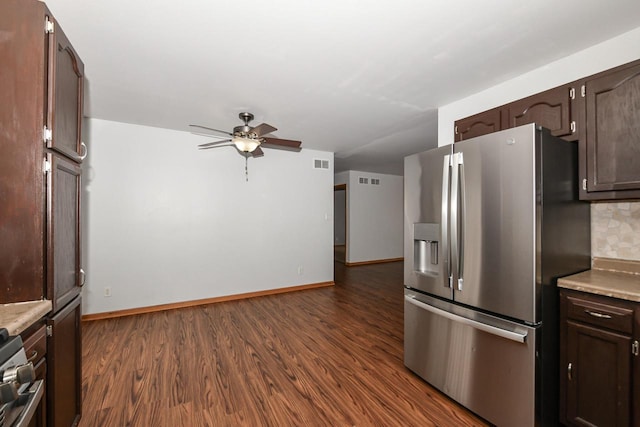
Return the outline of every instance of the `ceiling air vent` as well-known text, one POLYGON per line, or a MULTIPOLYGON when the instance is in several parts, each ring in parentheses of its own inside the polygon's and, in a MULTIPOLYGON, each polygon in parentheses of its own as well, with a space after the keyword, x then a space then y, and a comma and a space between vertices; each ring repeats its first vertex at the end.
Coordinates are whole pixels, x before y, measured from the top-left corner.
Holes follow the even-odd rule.
POLYGON ((314 159, 314 169, 323 169, 328 170, 329 168, 329 160, 323 159, 314 159))

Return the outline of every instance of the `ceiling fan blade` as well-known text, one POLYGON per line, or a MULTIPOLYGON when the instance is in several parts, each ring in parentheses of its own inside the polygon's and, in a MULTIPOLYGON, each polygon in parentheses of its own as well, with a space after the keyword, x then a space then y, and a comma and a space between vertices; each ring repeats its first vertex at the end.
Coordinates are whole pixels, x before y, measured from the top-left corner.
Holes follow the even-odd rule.
POLYGON ((268 147, 271 148, 278 148, 282 147, 287 148, 300 148, 301 144, 301 141, 283 139, 279 138, 269 137, 264 137, 264 144, 268 144, 270 146, 279 146, 277 147, 268 147))
POLYGON ((218 145, 202 146, 199 147, 199 150, 204 150, 208 149, 226 147, 231 146, 235 147, 235 145, 233 144, 226 144, 222 145, 218 145))
POLYGON ((190 133, 194 135, 203 136, 210 138, 228 138, 228 136, 221 136, 210 133, 206 133, 200 132, 191 131, 190 133))
POLYGON ((277 130, 277 128, 265 123, 261 123, 263 124, 258 125, 255 127, 253 127, 252 132, 256 133, 257 137, 271 133, 277 130))
POLYGON ((193 128, 197 128, 204 129, 216 132, 225 134, 231 136, 233 136, 233 134, 227 131, 220 130, 213 128, 202 126, 201 125, 189 124, 189 126, 193 128))
POLYGON ((227 140, 215 141, 198 145, 198 147, 203 148, 211 147, 212 146, 223 143, 229 142, 232 140, 230 139, 225 139, 227 140))
POLYGON ((251 153, 252 157, 257 158, 255 157, 260 157, 264 156, 264 153, 260 147, 256 147, 251 153))

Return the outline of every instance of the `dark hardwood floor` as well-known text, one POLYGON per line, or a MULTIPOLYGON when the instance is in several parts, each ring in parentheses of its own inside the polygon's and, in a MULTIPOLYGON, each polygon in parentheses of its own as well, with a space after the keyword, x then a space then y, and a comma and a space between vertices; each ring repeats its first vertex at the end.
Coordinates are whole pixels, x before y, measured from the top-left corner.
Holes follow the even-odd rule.
POLYGON ((389 263, 346 268, 335 262, 337 286, 120 318, 83 323, 83 415, 80 427, 107 426, 467 426, 485 425, 481 420, 431 387, 403 366, 403 308, 402 263, 389 263))

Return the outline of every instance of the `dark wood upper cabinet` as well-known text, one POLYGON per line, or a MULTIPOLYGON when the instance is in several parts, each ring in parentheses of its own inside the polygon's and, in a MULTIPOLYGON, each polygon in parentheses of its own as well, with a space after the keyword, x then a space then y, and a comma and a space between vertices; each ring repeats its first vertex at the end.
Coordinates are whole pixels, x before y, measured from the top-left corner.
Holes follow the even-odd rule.
POLYGON ((45 189, 43 167, 44 162, 42 137, 45 82, 43 71, 45 60, 45 42, 43 4, 38 2, 28 2, 17 0, 3 0, 0 4, 0 71, 0 279, 0 303, 43 299, 44 295, 44 259, 43 243, 45 236, 44 215, 45 189))
POLYGON ((572 101, 576 95, 576 88, 571 85, 564 85, 514 102, 504 107, 504 114, 507 118, 506 123, 506 128, 510 128, 531 123, 535 123, 550 130, 554 136, 563 137, 568 140, 577 140, 577 135, 576 130, 577 124, 575 120, 572 116, 572 101))
POLYGON ((53 312, 57 311, 79 294, 83 280, 81 266, 80 216, 81 212, 81 170, 79 165, 56 154, 48 153, 47 158, 51 169, 48 173, 47 187, 48 191, 47 198, 49 202, 47 208, 47 294, 52 301, 53 312))
POLYGON ((551 89, 460 120, 455 122, 454 138, 456 142, 497 131, 531 123, 535 123, 551 130, 552 134, 568 141, 579 141, 579 167, 580 183, 579 194, 581 200, 607 200, 640 199, 640 59, 586 78, 551 89))
POLYGON ((640 60, 605 72, 586 79, 584 83, 586 128, 583 138, 583 149, 586 153, 585 158, 586 188, 583 195, 588 199, 601 199, 640 198, 640 60))
POLYGON ((86 154, 86 148, 82 141, 83 92, 84 72, 84 66, 64 33, 51 16, 46 17, 50 30, 47 34, 48 52, 47 58, 48 78, 47 105, 47 128, 51 131, 47 138, 47 147, 59 152, 80 163, 86 154))
POLYGON ((81 267, 81 162, 85 152, 82 140, 83 65, 75 51, 43 2, 35 0, 1 0, 0 5, 0 173, 0 304, 44 299, 52 300, 53 311, 48 321, 54 334, 47 342, 47 356, 37 363, 38 376, 47 376, 46 403, 33 423, 42 424, 46 416, 50 427, 70 427, 78 423, 81 405, 80 346, 80 287, 84 279, 81 267))
POLYGON ((82 278, 80 266, 80 197, 81 191, 80 172, 82 123, 83 65, 44 3, 34 0, 3 0, 0 4, 0 33, 7 35, 0 47, 0 74, 3 78, 0 88, 0 121, 2 128, 0 139, 0 239, 0 303, 9 303, 46 298, 52 300, 54 313, 78 294, 82 278))
POLYGON ((496 108, 459 120, 455 122, 454 137, 454 141, 457 142, 498 131, 502 129, 502 113, 500 108, 496 108))

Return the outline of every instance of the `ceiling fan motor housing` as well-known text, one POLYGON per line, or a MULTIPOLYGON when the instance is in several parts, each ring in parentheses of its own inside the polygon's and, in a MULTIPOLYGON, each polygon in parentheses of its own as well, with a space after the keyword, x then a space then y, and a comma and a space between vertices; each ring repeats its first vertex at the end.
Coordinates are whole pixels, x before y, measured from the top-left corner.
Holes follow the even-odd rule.
POLYGON ((247 124, 254 119, 254 114, 247 112, 239 112, 239 118, 244 121, 244 125, 234 127, 234 136, 243 137, 252 139, 256 139, 257 135, 254 133, 252 134, 253 127, 252 127, 247 124))
POLYGON ((256 136, 255 134, 251 135, 253 127, 246 125, 240 125, 242 126, 238 126, 234 127, 233 132, 234 136, 243 137, 255 138, 256 136))

